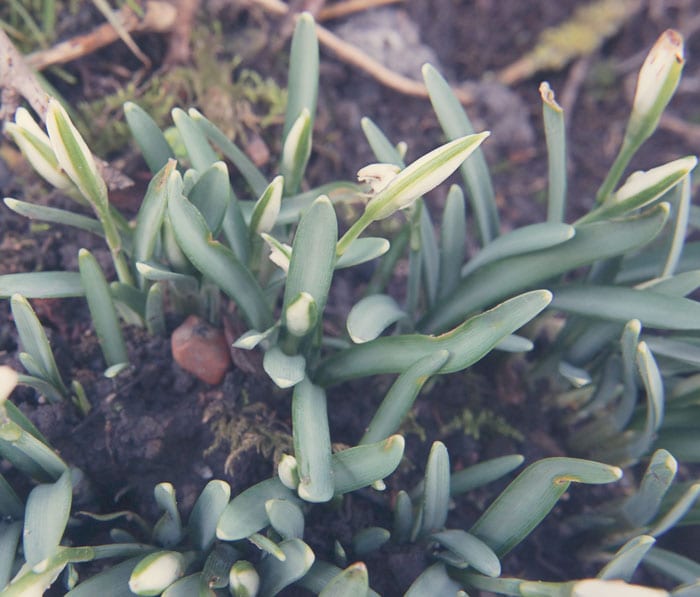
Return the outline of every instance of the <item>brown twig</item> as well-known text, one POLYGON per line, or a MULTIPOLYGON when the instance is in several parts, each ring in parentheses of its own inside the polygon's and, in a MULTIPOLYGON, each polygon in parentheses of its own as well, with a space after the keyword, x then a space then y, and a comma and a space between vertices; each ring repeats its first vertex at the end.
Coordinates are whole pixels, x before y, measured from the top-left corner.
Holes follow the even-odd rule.
MULTIPOLYGON (((316 32, 320 43, 330 50, 341 60, 364 71, 379 82, 388 87, 406 95, 423 98, 428 98, 428 91, 423 83, 404 76, 391 70, 352 44, 346 42, 321 25, 316 24, 316 32)), ((254 4, 274 14, 282 16, 287 14, 289 10, 288 6, 279 0, 248 0, 248 4, 254 4)), ((468 105, 472 103, 474 99, 471 93, 461 89, 453 89, 454 93, 462 104, 468 105)))
MULTIPOLYGON (((119 39, 119 33, 108 23, 104 23, 86 34, 80 35, 60 43, 46 50, 38 51, 28 55, 25 59, 28 65, 32 68, 40 71, 52 65, 67 63, 89 54, 119 39)), ((146 31, 161 32, 169 31, 174 27, 177 17, 177 11, 175 7, 167 2, 155 0, 149 0, 146 4, 143 18, 139 18, 127 5, 116 13, 121 21, 125 30, 129 32, 142 32, 146 31)))
POLYGON ((344 17, 354 13, 382 6, 400 3, 405 0, 345 0, 326 7, 321 10, 317 16, 318 21, 325 21, 344 17))

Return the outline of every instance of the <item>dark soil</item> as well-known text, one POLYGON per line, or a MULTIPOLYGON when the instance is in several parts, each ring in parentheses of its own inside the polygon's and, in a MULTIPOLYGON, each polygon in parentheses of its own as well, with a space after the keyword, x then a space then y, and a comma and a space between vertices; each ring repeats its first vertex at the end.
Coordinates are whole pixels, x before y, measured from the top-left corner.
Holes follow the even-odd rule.
MULTIPOLYGON (((48 404, 30 389, 19 388, 13 398, 68 463, 81 469, 86 479, 76 498, 78 508, 96 513, 130 509, 154 522, 158 515, 152 496, 154 484, 167 480, 176 487, 183 513, 187 513, 208 478, 225 479, 236 493, 272 474, 274 455, 290 448, 290 393, 277 390, 266 379, 232 369, 219 387, 207 386, 179 368, 171 359, 168 338, 149 337, 140 329, 127 330, 132 369, 112 380, 102 377, 104 365, 83 300, 32 301, 49 334, 65 379, 77 379, 84 385, 92 410, 84 417, 70 404, 48 404), (249 417, 251 430, 263 424, 276 431, 276 443, 238 435, 236 445, 215 441, 214 429, 241 416, 249 417)), ((388 507, 396 491, 412 487, 421 476, 432 440, 445 441, 455 470, 503 454, 523 453, 528 463, 545 456, 564 455, 564 439, 555 412, 546 411, 540 393, 523 383, 523 359, 489 358, 470 372, 436 380, 417 404, 412 422, 407 427, 406 461, 388 481, 387 492, 361 491, 348 497, 341 506, 315 507, 307 520, 307 540, 319 557, 332 560, 334 538, 348 548, 354 531, 369 526, 392 527, 388 507), (473 414, 488 411, 492 422, 468 433, 449 425, 467 409, 473 414)), ((651 1, 592 57, 569 124, 570 220, 586 211, 616 151, 629 108, 630 80, 646 52, 666 27, 684 28, 700 13, 700 0, 679 0, 665 4, 651 1)), ((422 42, 434 51, 443 73, 453 82, 475 81, 509 64, 535 45, 539 32, 566 19, 581 2, 574 0, 415 0, 402 4, 404 12, 419 26, 422 42)), ((308 170, 310 186, 337 178, 352 179, 359 168, 374 160, 360 130, 359 117, 369 115, 393 141, 407 141, 409 161, 441 142, 441 132, 427 100, 404 97, 323 53, 322 76, 316 136, 318 147, 308 170)), ((523 110, 518 130, 498 128, 505 115, 485 97, 469 109, 477 128, 496 130, 487 154, 495 173, 495 183, 504 229, 543 220, 546 162, 538 84, 546 78, 557 92, 566 88, 572 70, 558 72, 543 73, 503 92, 523 110)), ((105 248, 89 235, 58 227, 35 232, 29 222, 3 209, 0 219, 0 273, 77 268, 77 249, 85 247, 106 258, 105 248)), ((533 579, 565 580, 591 573, 574 561, 559 521, 588 502, 602 499, 599 492, 576 487, 523 546, 505 559, 505 573, 533 579)), ((354 446, 391 381, 383 378, 336 388, 328 394, 332 441, 354 446)), ((425 549, 391 547, 368 560, 372 586, 386 597, 405 591, 427 560, 425 549)), ((104 65, 118 57, 134 77, 138 67, 123 49, 113 46, 68 67, 81 83, 60 89, 77 102, 113 77, 104 65)), ((273 39, 281 25, 231 4, 213 1, 202 9, 200 20, 219 19, 228 37, 249 35, 254 24, 273 39)), ((697 151, 700 144, 688 131, 683 135, 661 130, 643 148, 634 164, 643 169, 697 151)), ((669 108, 672 114, 693 123, 700 122, 696 91, 700 72, 693 58, 700 53, 700 34, 688 37, 686 81, 669 108)), ((448 522, 452 528, 469 528, 505 481, 458 500, 448 522)), ((56 206, 59 199, 38 192, 29 172, 14 170, 0 175, 3 195, 34 197, 56 206)), ((19 369, 17 341, 7 302, 0 304, 0 362, 19 369)), ((243 64, 284 81, 284 60, 262 49, 243 64)), ((336 313, 340 330, 351 298, 361 293, 361 280, 341 279, 343 298, 328 307, 336 313)), ((156 61, 165 55, 164 39, 144 37, 142 46, 156 61)), ((118 163, 135 164, 125 173, 140 180, 146 167, 128 155, 118 163)), ((275 153, 278 129, 262 133, 275 153)), ((444 191, 437 191, 429 205, 438 214, 444 191)), ((124 199, 132 207, 138 196, 124 199)))

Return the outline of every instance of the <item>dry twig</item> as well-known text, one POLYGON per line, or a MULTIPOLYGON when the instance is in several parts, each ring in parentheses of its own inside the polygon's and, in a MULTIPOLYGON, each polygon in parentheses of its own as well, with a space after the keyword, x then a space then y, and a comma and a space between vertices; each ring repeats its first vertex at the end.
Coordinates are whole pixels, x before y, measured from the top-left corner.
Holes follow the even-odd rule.
POLYGON ((400 3, 405 0, 345 0, 323 8, 317 15, 318 21, 325 21, 344 17, 354 13, 363 11, 369 9, 387 5, 400 3))

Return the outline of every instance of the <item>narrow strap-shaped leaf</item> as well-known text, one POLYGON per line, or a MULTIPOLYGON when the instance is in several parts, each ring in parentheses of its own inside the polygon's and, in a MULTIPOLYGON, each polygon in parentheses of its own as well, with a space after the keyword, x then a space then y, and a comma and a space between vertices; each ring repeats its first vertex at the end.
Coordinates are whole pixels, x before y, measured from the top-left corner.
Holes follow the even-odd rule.
POLYGON ((467 492, 492 482, 504 476, 520 466, 524 460, 523 456, 516 454, 492 459, 473 465, 462 470, 452 473, 450 480, 450 490, 451 496, 459 495, 467 492))
MULTIPOLYGON (((307 574, 295 584, 319 595, 325 587, 342 571, 338 566, 322 560, 316 559, 307 574)), ((378 597, 378 594, 370 588, 367 593, 367 597, 378 597)), ((366 597, 361 593, 359 594, 363 597, 366 597)))
POLYGON ((143 155, 147 165, 153 174, 160 171, 174 155, 165 137, 153 119, 141 108, 133 102, 125 102, 124 107, 125 117, 130 130, 143 155))
POLYGON ((283 137, 286 139, 295 122, 303 110, 307 110, 311 119, 312 127, 316 108, 319 79, 319 51, 314 20, 310 13, 303 13, 297 21, 291 44, 288 80, 288 94, 283 131, 283 137))
POLYGON ((13 489, 2 475, 0 475, 0 517, 5 518, 10 518, 15 520, 19 520, 22 518, 24 511, 24 505, 13 489))
POLYGON ((663 277, 671 275, 674 273, 679 263, 686 239, 691 201, 692 174, 688 174, 677 187, 677 197, 675 204, 673 227, 670 240, 668 254, 661 275, 663 277))
POLYGON ((587 286, 553 287, 554 296, 552 308, 581 315, 615 321, 626 322, 633 318, 640 320, 644 327, 677 330, 700 330, 700 303, 694 300, 666 295, 650 290, 642 290, 613 286, 586 285, 587 286))
POLYGON ((414 525, 413 506, 410 496, 406 491, 401 490, 397 493, 394 505, 394 518, 392 532, 392 538, 397 543, 404 543, 409 541, 412 529, 414 525))
POLYGON ((407 315, 405 313, 391 296, 382 294, 375 294, 364 298, 355 304, 348 315, 346 326, 351 339, 358 344, 373 340, 379 336, 386 328, 407 315))
POLYGON ((507 258, 546 249, 551 249, 573 238, 576 232, 573 226, 556 222, 548 222, 529 225, 504 234, 485 247, 462 268, 462 276, 466 276, 478 269, 490 263, 507 258))
POLYGON ((154 526, 152 534, 154 542, 161 546, 170 548, 178 544, 184 536, 184 532, 178 508, 174 486, 170 483, 166 482, 158 483, 154 488, 154 498, 159 507, 163 510, 163 514, 154 526))
POLYGON ((143 326, 143 317, 145 310, 146 298, 146 294, 135 286, 124 284, 114 280, 109 286, 111 295, 118 313, 125 322, 130 325, 143 326))
POLYGON ((570 270, 604 259, 623 254, 648 242, 658 234, 667 218, 668 206, 660 205, 642 216, 617 221, 603 222, 577 228, 575 236, 568 241, 559 245, 556 251, 545 250, 501 260, 477 271, 463 281, 451 296, 438 303, 418 324, 419 329, 431 331, 442 330, 470 313, 570 270))
POLYGON ((644 565, 659 571, 680 583, 689 584, 697 581, 700 576, 700 563, 674 552, 657 547, 653 547, 646 555, 644 559, 644 565))
POLYGON ((63 381, 55 361, 52 349, 42 326, 28 301, 22 295, 14 294, 11 299, 11 310, 23 350, 31 355, 43 374, 41 377, 52 384, 64 397, 68 396, 69 392, 63 381))
POLYGON ((367 569, 364 563, 358 562, 347 567, 329 581, 329 582, 319 594, 319 597, 366 597, 369 590, 369 582, 367 569))
POLYGON ((18 200, 9 197, 4 199, 4 203, 13 211, 28 218, 55 224, 68 225, 91 233, 104 238, 104 230, 101 223, 93 218, 74 213, 66 210, 36 204, 18 200))
POLYGON ((498 577, 502 571, 499 559, 489 546, 476 537, 462 530, 449 530, 433 533, 430 537, 458 557, 450 563, 460 568, 472 567, 477 571, 492 577, 498 577))
POLYGON ((188 114, 192 120, 196 123, 211 142, 218 146, 222 154, 231 161, 241 174, 256 196, 260 196, 267 185, 267 181, 265 177, 247 156, 234 144, 226 137, 226 135, 194 108, 190 108, 188 114))
POLYGON ((286 558, 284 551, 280 548, 276 541, 265 535, 255 533, 247 538, 250 542, 263 552, 265 552, 274 558, 280 561, 284 561, 286 558))
POLYGON ((121 331, 120 325, 109 287, 99 264, 93 255, 85 249, 81 249, 79 253, 79 262, 80 274, 93 324, 106 362, 108 367, 129 362, 128 354, 121 331))
POLYGON ((692 508, 697 502, 700 497, 700 483, 692 483, 686 490, 668 512, 655 522, 649 534, 655 537, 658 537, 675 527, 692 508))
POLYGON ((441 350, 450 351, 450 357, 440 370, 441 374, 458 371, 470 366, 487 354, 504 338, 532 319, 549 304, 552 295, 547 291, 532 291, 509 300, 488 311, 471 318, 449 332, 437 337, 417 334, 379 338, 370 342, 354 346, 323 361, 316 374, 317 383, 328 386, 351 378, 383 373, 400 373, 405 371, 421 358, 441 350))
POLYGON ((161 284, 156 283, 149 288, 146 298, 144 317, 145 324, 150 334, 157 336, 164 336, 166 332, 165 312, 163 303, 164 297, 163 289, 161 284))
POLYGON ((548 199, 547 222, 564 222, 566 203, 567 176, 566 167, 567 160, 566 149, 566 134, 564 116, 561 106, 556 102, 554 93, 547 82, 540 83, 539 90, 542 98, 544 126, 547 146, 548 160, 548 199))
POLYGON ((247 489, 235 497, 226 507, 217 524, 217 538, 224 541, 234 541, 243 539, 259 531, 269 525, 269 518, 265 506, 266 502, 271 499, 280 499, 289 500, 298 503, 299 501, 295 493, 283 485, 277 477, 260 482, 247 489))
POLYGON ((464 262, 467 242, 466 231, 467 224, 466 219, 464 195, 460 187, 452 184, 447 196, 442 216, 441 228, 439 276, 438 292, 440 298, 448 296, 458 284, 460 279, 460 268, 464 262))
POLYGON ((335 263, 335 269, 341 269, 361 264, 375 259, 385 254, 390 249, 390 245, 389 241, 383 238, 371 237, 363 237, 355 240, 348 249, 335 263))
POLYGON ((619 480, 623 474, 619 468, 596 462, 578 459, 554 457, 541 460, 527 467, 496 499, 477 521, 470 532, 491 547, 497 555, 502 556, 523 540, 541 521, 545 517, 568 488, 571 482, 579 482, 591 484, 606 484, 619 480))
POLYGON ((630 581, 635 571, 655 542, 653 537, 646 535, 640 535, 629 540, 615 553, 613 557, 598 574, 597 578, 607 580, 618 579, 626 581, 630 581))
MULTIPOLYGON (((65 399, 65 395, 52 383, 46 380, 42 377, 38 377, 34 374, 30 375, 19 374, 18 377, 18 384, 25 385, 34 389, 36 392, 45 397, 51 402, 60 402, 65 399)), ((20 361, 27 370, 30 371, 29 362, 34 362, 27 353, 20 353, 19 356, 20 361)))
POLYGON ((292 253, 284 296, 284 309, 302 292, 307 292, 312 296, 318 308, 319 313, 322 313, 325 306, 332 278, 335 261, 335 249, 337 238, 337 220, 332 205, 327 197, 321 196, 312 205, 302 218, 296 232, 292 248, 292 253))
MULTIPOLYGON (((487 244, 499 234, 499 221, 490 174, 482 150, 476 150, 473 156, 462 165, 462 174, 468 190, 479 232, 482 246, 487 244)), ((422 69, 423 77, 430 96, 431 103, 443 130, 449 139, 454 139, 461 136, 473 134, 474 129, 459 101, 454 94, 449 85, 436 69, 427 63, 422 69)))
POLYGON ((334 490, 332 472, 330 435, 327 412, 326 395, 322 388, 314 385, 306 378, 296 385, 292 399, 292 414, 294 450, 298 465, 300 481, 297 491, 302 499, 312 502, 325 502, 333 498, 334 490))
MULTIPOLYGON (((59 478, 68 467, 60 457, 43 442, 13 420, 4 418, 2 410, 0 410, 0 454, 16 468, 36 479, 43 481, 53 481, 59 478)), ((4 410, 11 412, 5 405, 4 410)))
POLYGON ((36 272, 0 275, 0 298, 8 298, 17 293, 27 298, 65 298, 80 297, 84 295, 84 291, 79 272, 48 271, 46 272, 36 272))
POLYGON ((361 118, 361 127, 366 138, 376 158, 379 162, 391 164, 402 167, 404 166, 403 158, 396 148, 386 136, 382 130, 368 117, 361 118))
MULTIPOLYGON (((15 563, 16 552, 22 530, 22 523, 18 520, 14 521, 4 520, 0 522, 0 587, 5 587, 10 580, 12 571, 15 563)), ((24 509, 22 506, 19 517, 21 518, 24 509)))
POLYGON ((231 200, 231 190, 227 168, 224 162, 217 161, 209 168, 201 173, 200 177, 187 195, 191 203, 197 208, 204 218, 213 237, 217 237, 221 229, 223 221, 231 200))
POLYGON ((214 163, 218 161, 218 157, 209 144, 205 135, 202 131, 188 115, 184 111, 179 108, 172 109, 172 117, 182 140, 193 168, 201 173, 210 168, 214 163))
POLYGON ((283 551, 285 558, 284 562, 272 557, 265 558, 258 567, 261 580, 259 597, 271 597, 278 594, 282 589, 304 576, 314 562, 315 556, 310 547, 300 539, 290 539, 279 544, 279 548, 283 551))
POLYGON ((53 556, 57 550, 69 518, 72 496, 71 473, 67 469, 55 483, 38 485, 30 492, 26 505, 23 535, 23 549, 26 562, 29 566, 33 566, 53 556))
POLYGON ((440 271, 440 254, 436 239, 434 226, 426 205, 422 205, 420 211, 420 229, 421 243, 420 248, 422 255, 421 264, 426 296, 430 305, 434 304, 438 293, 438 286, 440 271))
POLYGON ((280 535, 284 539, 303 538, 304 528, 304 516, 300 507, 291 501, 280 499, 271 499, 266 502, 265 506, 271 525, 280 535))
POLYGON ((187 531, 191 540, 199 550, 206 550, 211 546, 216 536, 216 527, 220 516, 223 512, 229 501, 231 489, 227 482, 219 480, 211 480, 205 487, 197 499, 188 520, 187 531))
POLYGON ((418 361, 400 375, 392 386, 374 415, 359 443, 364 444, 376 442, 386 438, 397 431, 415 401, 423 386, 431 376, 443 366, 449 357, 449 351, 439 350, 434 353, 429 354, 418 361))
POLYGON ((211 238, 206 222, 200 212, 180 193, 173 193, 168 199, 168 213, 179 245, 189 260, 203 273, 214 282, 237 303, 243 315, 252 328, 267 329, 272 324, 272 314, 260 287, 248 269, 241 264, 231 250, 211 238))
POLYGON ((446 447, 440 442, 433 442, 426 467, 425 480, 421 505, 421 529, 423 534, 434 532, 443 528, 446 520, 449 506, 450 490, 450 472, 449 457, 446 447))
POLYGON ((339 495, 353 491, 367 486, 386 477, 394 471, 400 462, 403 455, 405 443, 402 436, 394 435, 380 442, 358 446, 333 454, 332 462, 335 493, 339 495))
POLYGON ((216 593, 202 581, 203 573, 199 572, 179 579, 169 586, 161 595, 161 597, 188 597, 196 595, 199 597, 216 597, 216 593))
POLYGON ((353 536, 352 543, 352 550, 356 557, 364 557, 373 552, 379 549, 390 539, 391 535, 390 531, 381 527, 373 526, 364 528, 359 531, 353 536))

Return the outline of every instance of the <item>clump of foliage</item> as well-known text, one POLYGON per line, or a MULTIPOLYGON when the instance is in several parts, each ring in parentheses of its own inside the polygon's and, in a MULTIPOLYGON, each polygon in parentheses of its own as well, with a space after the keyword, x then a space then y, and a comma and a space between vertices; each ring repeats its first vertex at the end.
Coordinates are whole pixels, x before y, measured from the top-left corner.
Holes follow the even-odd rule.
MULTIPOLYGON (((77 226, 106 238, 117 280, 110 283, 92 254, 81 249, 78 272, 46 272, 0 276, 0 294, 11 298, 29 375, 20 379, 57 400, 71 395, 57 370, 46 338, 25 297, 86 296, 110 376, 129 364, 118 318, 163 334, 165 311, 197 312, 216 322, 222 295, 229 297, 247 331, 234 342, 237 348, 263 351, 263 370, 279 388, 291 388, 292 454, 282 456, 275 476, 249 487, 230 501, 228 484, 214 480, 204 489, 186 526, 181 523, 172 485, 157 485, 155 497, 165 513, 143 544, 119 532, 117 545, 68 549, 59 545, 66 522, 41 535, 41 559, 32 556, 6 587, 10 595, 39 574, 46 587, 66 565, 99 557, 116 557, 123 562, 79 584, 69 573, 70 595, 93 594, 116 583, 142 595, 216 594, 227 588, 234 595, 274 595, 293 582, 321 595, 372 595, 364 556, 383 545, 417 542, 435 562, 419 574, 408 595, 479 589, 510 595, 614 594, 618 590, 641 591, 628 583, 640 562, 647 561, 681 584, 674 596, 697 592, 697 564, 677 554, 650 549, 656 535, 678 524, 697 522, 697 484, 671 486, 675 472, 674 439, 682 458, 694 459, 699 418, 695 351, 700 305, 687 297, 700 283, 690 259, 684 263, 693 155, 621 179, 634 153, 655 128, 679 81, 683 58, 682 38, 671 30, 662 36, 641 70, 632 113, 620 153, 600 189, 594 209, 573 224, 564 223, 566 193, 565 140, 562 113, 547 85, 542 90, 550 175, 547 221, 501 234, 489 172, 479 147, 489 133, 476 133, 443 77, 429 65, 422 70, 433 106, 449 141, 406 166, 403 153, 367 118, 361 124, 378 162, 360 170, 361 185, 340 181, 302 192, 305 169, 311 152, 318 83, 318 47, 312 18, 300 16, 292 43, 288 97, 278 175, 270 182, 237 147, 196 109, 171 114, 185 154, 180 160, 152 119, 133 103, 125 107, 127 121, 154 177, 133 224, 110 206, 106 188, 89 150, 57 101, 50 104, 45 134, 23 110, 8 130, 42 176, 94 211, 96 218, 8 199, 8 206, 31 217, 77 226), (598 459, 550 458, 531 463, 468 529, 449 528, 450 499, 509 473, 523 461, 517 454, 450 474, 450 458, 443 444, 433 444, 422 483, 395 496, 393 529, 373 528, 359 530, 351 546, 337 545, 334 562, 320 560, 303 540, 305 515, 317 503, 340 501, 346 493, 370 486, 379 491, 403 458, 404 439, 396 434, 429 377, 463 371, 495 349, 512 352, 531 351, 532 339, 514 333, 537 318, 559 319, 566 312, 566 322, 536 370, 563 390, 559 399, 584 426, 571 449, 598 459), (501 559, 541 522, 572 483, 605 484, 619 480, 625 467, 652 455, 638 491, 582 520, 591 540, 582 556, 608 561, 597 577, 552 584, 501 576, 501 559), (341 382, 381 374, 398 375, 355 446, 333 453, 327 393, 341 382), (366 295, 348 313, 345 337, 327 337, 323 323, 331 285, 338 270, 381 258, 366 295), (466 200, 461 186, 451 186, 437 234, 422 197, 459 169, 469 197, 481 251, 466 260, 466 200), (361 236, 371 224, 404 210, 407 223, 395 239, 361 236), (400 257, 408 253, 406 296, 400 299, 384 291, 400 257), (362 200, 364 209, 341 236, 334 205, 362 200), (231 162, 250 191, 247 200, 234 194, 227 168, 212 144, 231 162), (641 329, 658 330, 640 339, 641 329)), ((46 518, 65 521, 71 506, 67 473, 61 467, 51 479, 62 493, 62 511, 50 511, 46 518)), ((15 501, 12 518, 33 521, 31 503, 23 510, 15 501)))

